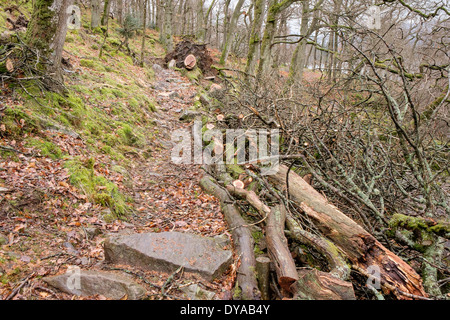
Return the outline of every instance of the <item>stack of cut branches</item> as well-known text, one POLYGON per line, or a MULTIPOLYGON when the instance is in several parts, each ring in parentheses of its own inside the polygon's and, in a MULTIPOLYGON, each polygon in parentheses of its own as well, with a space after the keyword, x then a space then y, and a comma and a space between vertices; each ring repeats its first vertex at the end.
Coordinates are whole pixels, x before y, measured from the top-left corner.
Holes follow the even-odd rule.
POLYGON ((380 298, 385 296, 398 299, 429 299, 422 285, 422 279, 408 264, 384 246, 372 235, 334 206, 301 177, 284 165, 280 166, 277 173, 266 177, 259 174, 257 165, 249 165, 241 171, 239 184, 232 178, 236 170, 236 165, 226 166, 217 164, 206 167, 207 173, 200 183, 205 192, 212 194, 220 200, 222 210, 232 233, 239 266, 237 271, 236 290, 241 299, 275 299, 280 298, 305 299, 350 300, 356 298, 351 272, 357 272, 367 280, 366 287, 380 298), (256 256, 252 228, 259 228, 263 231, 267 252, 261 252, 256 256), (249 206, 261 216, 254 223, 250 222, 242 213, 252 211, 249 206), (298 257, 306 254, 307 249, 317 256, 301 257, 305 260, 313 260, 309 265, 302 263, 298 257), (241 180, 245 177, 251 177, 254 183, 247 186, 241 180), (293 249, 295 243, 304 249, 295 253, 293 249), (275 281, 270 282, 270 274, 275 281))
MULTIPOLYGON (((40 55, 39 51, 32 48, 25 43, 17 33, 7 33, 9 34, 0 40, 0 80, 3 85, 6 83, 15 84, 19 85, 25 92, 28 92, 24 83, 32 81, 34 83, 43 90, 51 87, 56 81, 58 86, 63 86, 64 85, 44 72, 45 68, 42 68, 43 65, 48 65, 49 61, 40 55)), ((68 65, 67 61, 63 61, 63 65, 68 65)))

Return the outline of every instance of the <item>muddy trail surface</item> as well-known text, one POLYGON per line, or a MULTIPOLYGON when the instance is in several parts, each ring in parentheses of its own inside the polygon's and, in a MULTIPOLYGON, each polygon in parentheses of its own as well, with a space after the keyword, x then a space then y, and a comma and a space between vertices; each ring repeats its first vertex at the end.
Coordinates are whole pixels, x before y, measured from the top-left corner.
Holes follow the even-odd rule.
MULTIPOLYGON (((106 169, 96 168, 118 183, 123 192, 132 197, 131 205, 133 209, 124 219, 112 220, 104 218, 111 215, 110 209, 94 205, 88 201, 82 192, 68 183, 68 175, 62 160, 30 155, 20 141, 13 145, 17 152, 18 161, 0 159, 0 177, 6 187, 2 187, 0 195, 0 295, 4 299, 108 299, 102 295, 84 296, 75 296, 57 290, 42 280, 46 277, 64 273, 73 266, 86 270, 96 270, 109 271, 130 276, 146 289, 145 299, 187 299, 183 288, 193 284, 215 294, 215 299, 228 299, 235 273, 233 265, 221 276, 213 281, 207 281, 199 277, 178 271, 174 274, 144 270, 128 265, 111 265, 105 262, 103 246, 106 239, 112 235, 152 232, 166 232, 177 231, 212 237, 219 236, 231 239, 218 202, 215 198, 203 192, 199 186, 202 171, 199 165, 180 165, 171 161, 172 146, 171 135, 176 129, 190 128, 191 123, 179 121, 180 115, 194 103, 197 88, 188 80, 175 71, 154 66, 156 79, 152 86, 158 107, 152 116, 155 123, 155 129, 148 141, 147 157, 142 156, 142 152, 130 152, 127 156, 133 161, 119 173, 110 172, 106 169)), ((69 154, 86 154, 86 143, 75 137, 59 132, 47 131, 47 135, 53 135, 62 150, 70 150, 69 154)), ((223 248, 231 250, 231 243, 223 248)))

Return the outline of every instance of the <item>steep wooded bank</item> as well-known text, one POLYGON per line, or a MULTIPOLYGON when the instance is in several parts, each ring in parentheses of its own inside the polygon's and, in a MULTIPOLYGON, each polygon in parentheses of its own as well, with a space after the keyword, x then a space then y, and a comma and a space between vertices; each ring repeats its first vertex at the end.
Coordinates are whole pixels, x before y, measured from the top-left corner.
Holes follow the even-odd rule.
MULTIPOLYGON (((271 0, 240 1, 220 0, 140 1, 106 0, 38 0, 13 4, 0 0, 0 79, 0 246, 0 292, 5 299, 40 298, 60 299, 60 294, 42 283, 41 277, 71 270, 70 263, 85 269, 79 277, 110 284, 127 283, 129 290, 110 295, 116 297, 172 299, 183 295, 184 281, 195 263, 207 280, 192 279, 196 298, 200 284, 216 292, 206 292, 206 296, 230 299, 448 299, 450 293, 449 270, 450 245, 448 164, 449 47, 445 39, 450 11, 440 1, 382 1, 375 6, 368 2, 271 0), (177 238, 178 246, 172 253, 155 257, 150 246, 136 244, 155 237, 167 242, 177 238), (193 148, 182 149, 181 163, 174 160, 174 132, 194 133, 193 148), (191 250, 177 231, 210 237, 201 251, 191 250), (134 275, 146 289, 96 270, 99 266, 134 275), (196 258, 214 251, 223 258, 212 271, 202 269, 206 263, 196 258), (163 260, 186 247, 186 259, 163 260), (229 242, 215 239, 218 235, 232 238, 233 260, 229 242), (135 233, 112 241, 111 233, 135 233), (118 262, 129 264, 129 270, 115 266, 118 262), (156 275, 147 272, 163 270, 170 273, 156 275), (206 174, 199 179, 200 161, 206 174)), ((87 296, 109 294, 108 284, 101 292, 87 292, 87 296)), ((58 275, 47 283, 67 282, 58 275)))

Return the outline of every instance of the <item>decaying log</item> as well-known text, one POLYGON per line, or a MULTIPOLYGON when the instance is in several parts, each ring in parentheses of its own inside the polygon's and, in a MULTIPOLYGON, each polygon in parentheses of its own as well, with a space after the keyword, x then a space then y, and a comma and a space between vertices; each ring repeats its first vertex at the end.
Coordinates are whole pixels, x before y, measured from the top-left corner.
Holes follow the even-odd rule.
POLYGON ((262 256, 260 256, 256 258, 256 270, 257 278, 261 294, 261 299, 264 300, 269 300, 270 298, 269 292, 270 286, 269 278, 270 270, 270 261, 271 261, 268 257, 262 256))
POLYGON ((286 224, 288 231, 286 231, 289 237, 294 239, 299 242, 309 246, 320 252, 327 261, 330 269, 329 274, 341 280, 347 280, 350 275, 351 269, 343 255, 340 251, 330 240, 315 234, 305 231, 289 212, 286 212, 286 224))
POLYGON ((241 188, 236 188, 232 186, 227 186, 227 190, 233 194, 245 198, 250 205, 251 205, 263 215, 266 221, 266 240, 269 256, 271 260, 274 264, 277 275, 278 282, 282 289, 293 294, 292 290, 296 287, 291 287, 298 278, 298 276, 295 263, 289 250, 284 233, 285 221, 285 214, 284 207, 278 205, 272 208, 270 208, 261 201, 255 192, 246 190, 241 188))
POLYGON ((229 196, 227 191, 218 185, 214 179, 210 175, 206 175, 200 180, 200 185, 204 191, 215 196, 220 202, 222 212, 232 232, 236 253, 240 259, 240 264, 237 270, 237 285, 240 289, 239 296, 234 298, 245 300, 259 300, 261 297, 256 277, 256 260, 254 254, 254 243, 252 235, 241 215, 239 209, 229 196))
POLYGON ((313 269, 311 270, 300 270, 299 275, 300 277, 296 284, 299 288, 294 299, 303 300, 356 300, 352 284, 349 282, 343 281, 334 277, 328 273, 313 269))
POLYGON ((276 205, 271 210, 266 221, 266 241, 269 255, 272 261, 274 262, 278 280, 281 288, 291 293, 295 293, 296 286, 293 286, 298 279, 298 275, 295 263, 288 248, 287 241, 284 234, 285 220, 285 213, 283 205, 276 205))
MULTIPOLYGON (((337 208, 331 204, 319 193, 294 172, 290 171, 289 176, 289 190, 290 197, 304 212, 314 223, 323 235, 332 241, 346 256, 351 262, 359 268, 366 270, 371 266, 379 267, 382 282, 398 289, 393 293, 400 299, 410 299, 410 295, 417 296, 427 296, 422 284, 422 279, 407 263, 386 248, 370 234, 353 220, 345 215, 337 208)), ((282 190, 286 189, 286 176, 289 169, 285 166, 281 164, 278 173, 267 177, 278 189, 282 190)))

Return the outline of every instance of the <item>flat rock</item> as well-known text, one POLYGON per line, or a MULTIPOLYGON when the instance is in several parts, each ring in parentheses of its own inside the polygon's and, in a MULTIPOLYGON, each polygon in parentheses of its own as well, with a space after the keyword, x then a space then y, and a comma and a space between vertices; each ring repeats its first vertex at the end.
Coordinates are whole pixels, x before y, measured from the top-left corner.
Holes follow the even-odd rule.
POLYGON ((208 280, 212 280, 224 272, 232 264, 232 255, 231 251, 221 249, 214 239, 186 233, 172 232, 164 232, 160 233, 145 233, 122 236, 115 236, 110 238, 106 241, 104 246, 105 254, 105 260, 111 263, 131 265, 137 267, 147 270, 167 272, 173 272, 181 266, 188 272, 196 273, 208 280))
POLYGON ((190 110, 186 110, 180 115, 179 120, 182 121, 190 121, 202 115, 201 114, 201 113, 196 111, 190 110))
POLYGON ((203 289, 197 284, 193 284, 186 287, 181 288, 181 292, 182 290, 184 292, 186 297, 191 300, 213 300, 215 296, 214 292, 203 289))
POLYGON ((83 296, 102 295, 107 298, 117 300, 125 297, 129 300, 139 300, 145 293, 145 289, 127 276, 105 271, 82 270, 78 268, 69 268, 67 272, 61 275, 52 276, 43 278, 44 281, 50 285, 64 292, 79 296, 83 296))
POLYGON ((163 67, 162 67, 159 65, 155 63, 155 64, 152 65, 153 70, 157 73, 160 73, 164 71, 163 67))

